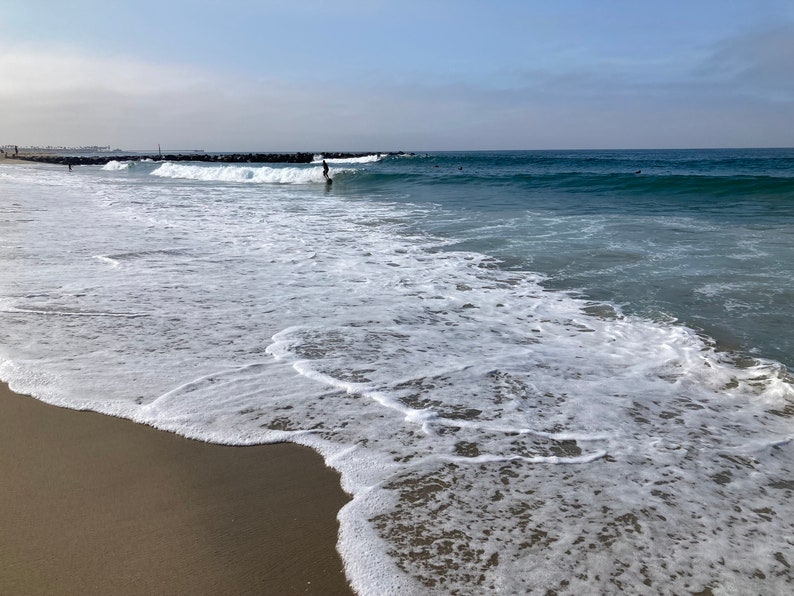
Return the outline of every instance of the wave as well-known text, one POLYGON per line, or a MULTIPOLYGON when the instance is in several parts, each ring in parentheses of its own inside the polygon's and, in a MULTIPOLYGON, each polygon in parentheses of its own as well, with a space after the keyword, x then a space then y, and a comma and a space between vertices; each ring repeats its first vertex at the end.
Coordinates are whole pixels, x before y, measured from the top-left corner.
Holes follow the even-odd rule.
POLYGON ((465 186, 510 187, 524 191, 551 191, 574 194, 634 196, 720 198, 728 197, 735 199, 746 197, 780 199, 791 198, 793 178, 787 176, 753 175, 728 176, 714 175, 636 173, 600 173, 573 171, 548 173, 518 172, 511 170, 483 175, 479 171, 456 166, 436 167, 425 171, 387 172, 367 172, 367 179, 374 183, 386 183, 398 179, 403 183, 413 183, 430 186, 465 186))
POLYGON ((359 164, 372 163, 380 161, 386 156, 383 154, 374 154, 360 157, 348 158, 326 158, 321 154, 314 156, 313 164, 320 163, 324 160, 330 164, 359 164))
POLYGON ((163 164, 150 174, 159 177, 214 182, 254 183, 265 184, 311 184, 324 182, 322 168, 318 167, 305 168, 297 167, 274 168, 265 166, 261 167, 239 166, 205 166, 176 164, 168 162, 163 164))
MULTIPOLYGON (((456 161, 429 158, 351 167, 344 194, 299 188, 267 201, 247 200, 253 187, 226 183, 223 202, 206 203, 204 187, 183 189, 176 201, 146 199, 169 193, 170 177, 255 183, 255 176, 322 175, 320 166, 283 167, 153 164, 159 178, 102 177, 62 189, 62 200, 51 201, 49 188, 20 193, 20 212, 42 243, 34 254, 0 251, 4 273, 16 283, 6 301, 38 311, 5 315, 0 377, 13 380, 14 388, 71 407, 96 409, 204 440, 241 444, 289 440, 316 448, 341 475, 344 489, 355 497, 340 512, 339 545, 351 583, 359 592, 420 593, 551 591, 617 593, 630 584, 656 592, 686 593, 717 586, 741 592, 785 592, 788 568, 778 551, 789 537, 793 506, 786 496, 793 473, 792 390, 789 374, 775 362, 734 362, 693 329, 624 315, 617 305, 588 302, 555 290, 532 272, 500 266, 486 251, 462 250, 459 242, 506 230, 505 241, 520 244, 528 231, 549 245, 544 254, 576 259, 584 252, 615 250, 610 242, 582 229, 601 220, 571 216, 576 210, 553 211, 571 187, 574 203, 586 205, 623 187, 631 197, 643 186, 676 182, 670 176, 571 173, 541 174, 456 161), (472 207, 474 199, 512 205, 532 227, 510 229, 503 214, 472 207), (92 237, 76 234, 73 250, 100 262, 75 263, 52 229, 94 229, 92 237), (55 287, 81 288, 79 295, 46 296, 55 287), (530 194, 543 198, 548 210, 526 209, 530 194), (583 184, 587 179, 602 184, 587 195, 583 184)), ((692 221, 693 267, 679 271, 674 262, 653 265, 671 278, 697 271, 698 283, 734 281, 733 277, 699 275, 715 263, 695 236, 700 222, 692 221)), ((672 237, 644 224, 617 248, 634 250, 633 240, 648 232, 659 248, 672 237)), ((650 284, 639 268, 629 270, 631 285, 650 284)), ((64 173, 44 170, 35 175, 57 184, 64 173)), ((701 178, 681 177, 681 188, 693 189, 701 178)), ((618 221, 632 201, 617 201, 618 221)), ((646 196, 669 196, 648 187, 646 196)), ((664 212, 677 220, 682 210, 664 212)))
POLYGON ((791 179, 771 176, 710 176, 704 175, 616 174, 562 173, 550 175, 538 176, 525 175, 521 177, 524 184, 531 186, 548 186, 575 192, 579 188, 582 192, 607 191, 622 193, 705 195, 710 196, 739 196, 744 194, 761 195, 791 193, 791 179))
POLYGON ((115 160, 111 160, 104 165, 101 169, 108 171, 115 171, 126 170, 131 168, 134 162, 120 162, 115 160))

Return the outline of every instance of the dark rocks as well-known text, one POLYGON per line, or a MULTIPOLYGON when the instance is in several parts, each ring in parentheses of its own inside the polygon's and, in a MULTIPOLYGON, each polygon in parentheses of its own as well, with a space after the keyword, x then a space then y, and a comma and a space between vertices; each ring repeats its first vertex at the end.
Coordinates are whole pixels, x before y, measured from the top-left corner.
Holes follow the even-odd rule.
MULTIPOLYGON (((199 154, 125 155, 82 156, 40 155, 19 155, 19 159, 44 163, 68 165, 103 165, 111 161, 139 161, 143 160, 162 161, 180 161, 226 163, 297 163, 304 164, 313 162, 316 153, 261 153, 207 154, 203 153, 199 154)), ((321 153, 325 159, 346 159, 366 156, 375 154, 380 152, 352 153, 321 153)))

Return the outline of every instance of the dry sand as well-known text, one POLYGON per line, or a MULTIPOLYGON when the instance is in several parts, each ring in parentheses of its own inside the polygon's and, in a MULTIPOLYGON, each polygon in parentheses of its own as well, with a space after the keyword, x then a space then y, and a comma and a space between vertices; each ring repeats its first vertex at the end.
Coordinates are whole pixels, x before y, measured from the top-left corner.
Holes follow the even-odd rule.
POLYGON ((6 164, 10 165, 15 164, 13 165, 31 164, 36 163, 29 161, 20 159, 16 159, 12 157, 11 158, 0 155, 0 165, 6 164))
POLYGON ((335 546, 338 531, 337 512, 347 499, 339 486, 339 478, 313 450, 289 444, 248 447, 230 447, 197 442, 117 418, 53 407, 29 397, 17 395, 0 385, 0 594, 29 595, 90 595, 351 594, 335 546))

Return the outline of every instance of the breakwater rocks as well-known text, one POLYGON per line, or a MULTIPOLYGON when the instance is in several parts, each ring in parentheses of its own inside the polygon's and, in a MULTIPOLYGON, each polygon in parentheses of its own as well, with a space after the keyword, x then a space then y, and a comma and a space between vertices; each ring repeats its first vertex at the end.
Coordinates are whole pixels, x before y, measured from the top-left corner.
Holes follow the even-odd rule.
POLYGON ((46 154, 32 155, 19 155, 16 159, 46 163, 68 165, 103 165, 111 161, 140 161, 144 160, 159 161, 182 161, 224 163, 310 163, 320 154, 325 159, 347 159, 375 155, 398 155, 404 152, 326 153, 301 153, 219 153, 215 154, 205 153, 178 154, 130 155, 113 154, 115 155, 70 156, 46 154))

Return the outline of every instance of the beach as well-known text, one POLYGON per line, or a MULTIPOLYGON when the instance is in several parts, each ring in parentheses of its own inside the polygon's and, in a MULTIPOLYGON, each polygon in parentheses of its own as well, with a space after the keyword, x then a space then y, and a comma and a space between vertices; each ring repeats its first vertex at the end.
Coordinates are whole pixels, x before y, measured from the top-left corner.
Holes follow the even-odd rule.
POLYGON ((13 157, 9 157, 10 154, 7 154, 0 157, 0 165, 21 165, 35 163, 25 159, 21 159, 13 157))
POLYGON ((790 552, 794 534, 793 335, 794 240, 791 210, 794 149, 456 152, 327 159, 333 188, 325 185, 321 163, 294 164, 121 161, 72 167, 45 163, 0 167, 0 378, 21 395, 1 398, 5 459, 0 594, 243 594, 338 593, 349 589, 366 596, 472 594, 787 593, 794 582, 790 552))
POLYGON ((3 455, 0 459, 0 594, 71 594, 351 594, 335 547, 338 529, 336 514, 347 498, 339 487, 339 477, 310 449, 290 444, 237 447, 201 443, 115 417, 60 408, 14 393, 0 384, 0 433, 3 455))

